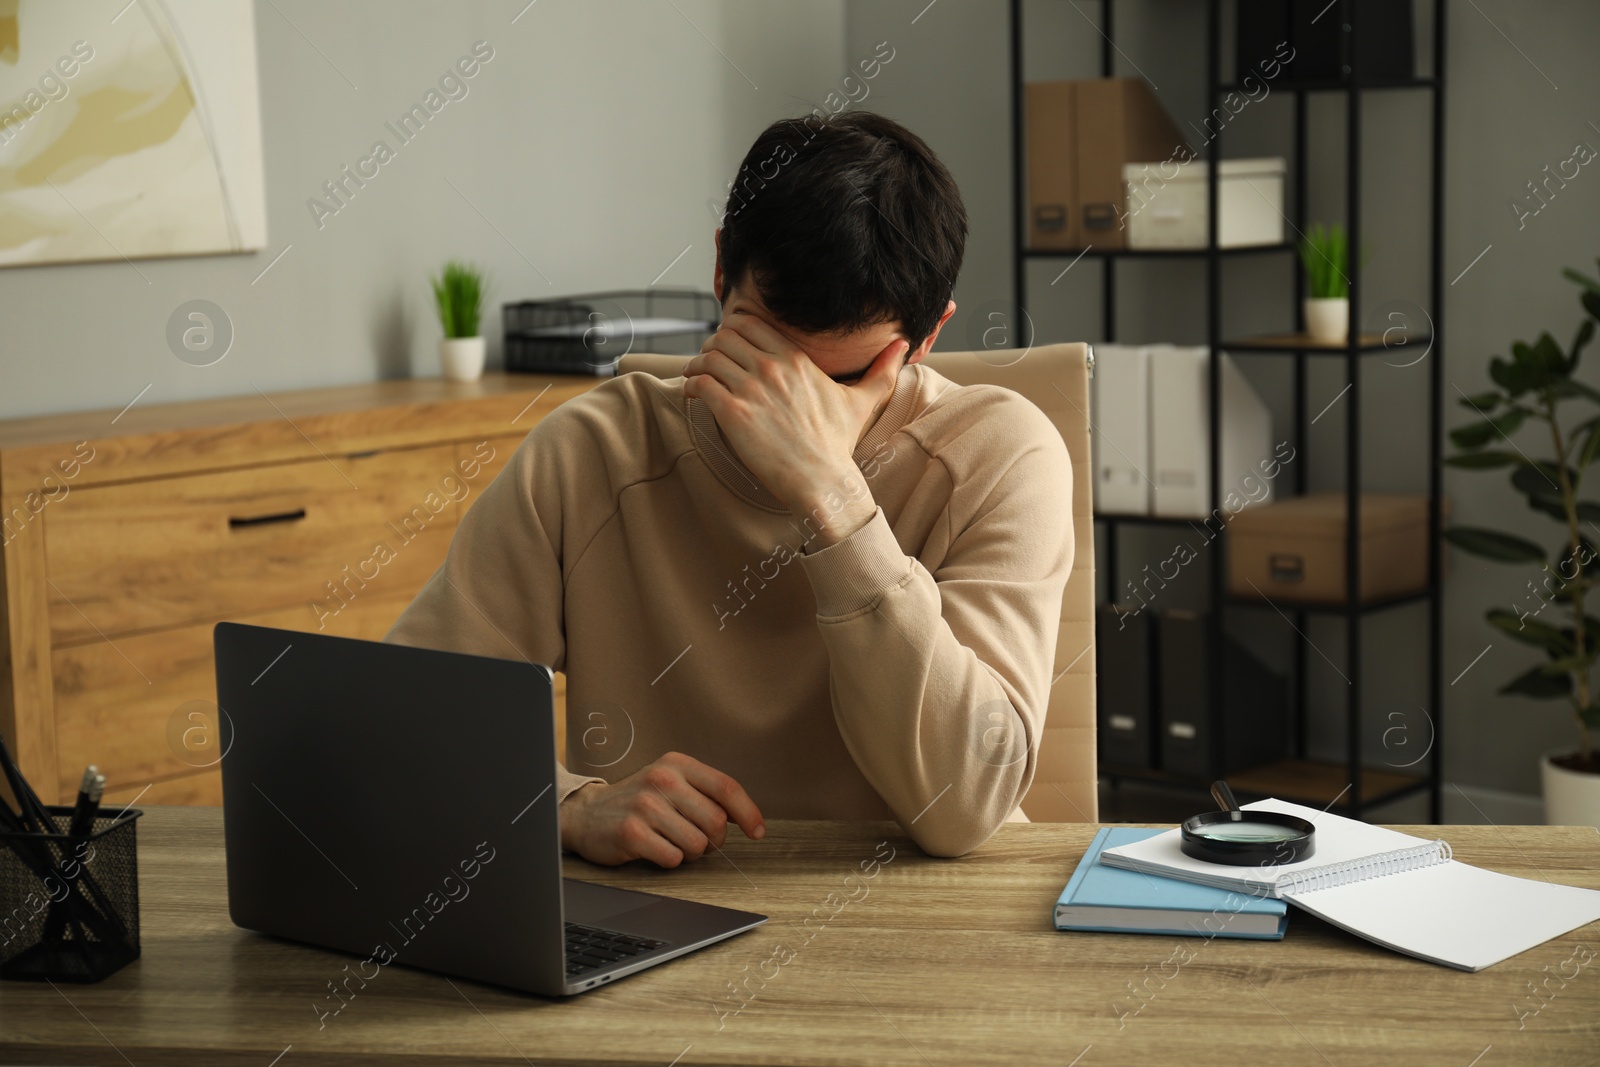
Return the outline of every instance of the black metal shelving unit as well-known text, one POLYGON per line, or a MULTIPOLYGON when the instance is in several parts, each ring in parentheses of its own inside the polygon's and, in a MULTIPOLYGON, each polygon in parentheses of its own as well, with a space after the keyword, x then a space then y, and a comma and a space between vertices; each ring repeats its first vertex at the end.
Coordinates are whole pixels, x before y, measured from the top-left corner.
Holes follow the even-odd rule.
MULTIPOLYGON (((1123 258, 1200 258, 1206 262, 1206 336, 1209 349, 1210 486, 1212 514, 1222 506, 1220 352, 1279 353, 1293 360, 1294 445, 1298 456, 1306 454, 1306 371, 1309 358, 1343 357, 1349 386, 1345 408, 1346 594, 1343 605, 1275 605, 1227 595, 1224 554, 1210 553, 1209 592, 1214 624, 1208 637, 1212 663, 1224 661, 1224 608, 1282 610, 1296 630, 1292 668, 1295 722, 1295 757, 1229 776, 1236 794, 1276 796, 1333 807, 1359 819, 1369 807, 1426 790, 1433 822, 1441 820, 1441 501, 1443 170, 1446 0, 1433 0, 1432 76, 1361 80, 1354 54, 1356 5, 1352 0, 1332 0, 1332 12, 1353 44, 1346 80, 1281 83, 1276 89, 1293 94, 1295 114, 1292 168, 1293 220, 1303 219, 1307 200, 1307 99, 1313 94, 1343 94, 1346 106, 1346 216, 1350 264, 1361 263, 1361 102, 1368 92, 1423 91, 1431 94, 1431 192, 1428 266, 1431 337, 1409 337, 1430 342, 1428 421, 1428 585, 1420 592, 1363 604, 1360 599, 1361 369, 1363 356, 1387 348, 1360 335, 1360 269, 1350 271, 1348 342, 1330 349, 1293 337, 1223 339, 1221 318, 1222 264, 1242 256, 1287 256, 1293 263, 1291 297, 1297 334, 1305 329, 1299 296, 1305 279, 1293 245, 1218 248, 1222 128, 1215 134, 1206 157, 1210 200, 1207 247, 1192 249, 1059 251, 1027 249, 1023 34, 1023 0, 1010 0, 1013 173, 1013 280, 1018 308, 1027 305, 1027 268, 1030 260, 1087 258, 1101 261, 1102 341, 1116 341, 1116 264, 1123 258), (1397 774, 1365 768, 1362 753, 1362 620, 1370 614, 1419 604, 1427 610, 1427 690, 1431 735, 1426 774, 1397 774), (1343 617, 1346 637, 1346 760, 1342 765, 1307 760, 1307 617, 1343 617)), ((1222 79, 1222 0, 1206 0, 1207 111, 1224 107, 1222 97, 1238 87, 1222 79)), ((1104 564, 1117 589, 1117 532, 1121 526, 1189 524, 1190 519, 1135 515, 1096 514, 1106 530, 1104 564)), ((1210 783, 1159 771, 1101 767, 1101 774, 1203 792, 1210 783)), ((1100 0, 1100 76, 1114 76, 1115 0, 1100 0)), ((1212 736, 1214 764, 1221 766, 1228 716, 1215 715, 1212 736)), ((1212 708, 1226 708, 1223 671, 1211 671, 1212 708)), ((1306 492, 1306 463, 1295 463, 1295 495, 1306 492)))

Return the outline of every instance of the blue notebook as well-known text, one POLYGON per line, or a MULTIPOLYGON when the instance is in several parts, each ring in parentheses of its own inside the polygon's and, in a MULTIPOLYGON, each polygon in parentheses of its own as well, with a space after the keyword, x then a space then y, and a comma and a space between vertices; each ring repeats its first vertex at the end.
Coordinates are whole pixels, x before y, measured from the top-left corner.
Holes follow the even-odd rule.
POLYGON ((1100 862, 1101 850, 1144 840, 1164 832, 1156 828, 1108 827, 1100 829, 1057 901, 1054 920, 1057 929, 1268 939, 1283 939, 1287 924, 1287 906, 1284 900, 1230 891, 1109 866, 1100 862))

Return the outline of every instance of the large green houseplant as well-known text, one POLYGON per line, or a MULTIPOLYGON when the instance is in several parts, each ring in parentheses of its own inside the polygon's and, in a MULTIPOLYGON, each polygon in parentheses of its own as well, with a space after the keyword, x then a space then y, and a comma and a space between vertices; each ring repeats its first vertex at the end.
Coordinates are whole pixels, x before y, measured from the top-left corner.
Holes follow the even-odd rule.
POLYGON ((1483 527, 1454 526, 1443 535, 1457 548, 1497 562, 1539 566, 1542 575, 1516 608, 1491 607, 1486 616, 1490 624, 1510 637, 1543 650, 1547 661, 1518 675, 1501 687, 1500 692, 1569 703, 1580 743, 1576 752, 1548 754, 1544 766, 1547 812, 1551 822, 1600 823, 1600 762, 1590 732, 1600 730, 1600 694, 1596 666, 1600 658, 1600 619, 1586 611, 1585 602, 1600 583, 1600 502, 1583 496, 1588 471, 1600 453, 1600 392, 1575 378, 1582 351, 1595 334, 1600 315, 1600 282, 1570 268, 1564 275, 1581 286, 1580 300, 1586 315, 1567 350, 1547 331, 1532 343, 1514 342, 1510 359, 1493 357, 1488 370, 1497 388, 1461 399, 1477 417, 1449 434, 1458 451, 1444 462, 1466 470, 1510 470, 1510 482, 1533 510, 1550 516, 1561 528, 1560 545, 1552 552, 1533 540, 1483 527), (1526 450, 1514 440, 1525 429, 1532 429, 1526 450), (1578 808, 1565 804, 1574 789, 1578 808), (1529 450, 1553 453, 1536 459, 1529 450))

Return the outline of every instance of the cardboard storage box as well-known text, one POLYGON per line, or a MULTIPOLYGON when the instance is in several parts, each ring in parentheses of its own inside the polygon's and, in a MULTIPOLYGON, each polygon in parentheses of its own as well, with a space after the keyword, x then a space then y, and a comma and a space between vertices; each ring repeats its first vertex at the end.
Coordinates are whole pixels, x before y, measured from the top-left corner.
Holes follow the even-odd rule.
POLYGON ((1030 248, 1045 249, 1075 248, 1072 223, 1077 211, 1076 122, 1076 81, 1030 82, 1025 86, 1026 156, 1029 208, 1027 244, 1030 248))
POLYGON ((1172 163, 1194 157, 1182 134, 1146 82, 1138 78, 1105 78, 1085 80, 1027 83, 1025 90, 1028 199, 1028 246, 1033 249, 1062 250, 1126 248, 1124 165, 1130 162, 1172 163))
MULTIPOLYGON (((1127 163, 1123 168, 1129 249, 1204 248, 1208 238, 1209 195, 1208 164, 1204 159, 1181 164, 1127 163)), ((1285 164, 1282 158, 1224 159, 1217 164, 1220 184, 1218 246, 1224 248, 1283 244, 1285 237, 1283 213, 1285 164)))
MULTIPOLYGON (((1238 512, 1227 525, 1229 594, 1251 598, 1263 594, 1275 602, 1333 605, 1346 603, 1346 494, 1340 491, 1307 495, 1238 512)), ((1368 603, 1418 591, 1427 585, 1428 539, 1428 499, 1423 495, 1363 494, 1359 508, 1361 603, 1368 603)))

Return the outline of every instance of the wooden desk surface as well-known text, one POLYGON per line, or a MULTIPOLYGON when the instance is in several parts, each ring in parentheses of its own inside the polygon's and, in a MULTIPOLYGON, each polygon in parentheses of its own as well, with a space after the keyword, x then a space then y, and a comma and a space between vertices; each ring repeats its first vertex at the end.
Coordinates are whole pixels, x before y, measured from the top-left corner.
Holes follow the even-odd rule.
MULTIPOLYGON (((1055 932, 1050 907, 1095 829, 1082 824, 1013 824, 963 860, 928 859, 892 825, 773 822, 764 842, 732 841, 726 853, 676 871, 569 864, 570 875, 767 913, 773 920, 759 930, 569 1000, 544 999, 394 966, 383 970, 320 1029, 314 1004, 352 958, 248 933, 227 920, 220 809, 151 808, 140 822, 143 959, 94 986, 0 983, 0 1063, 69 1064, 370 1064, 454 1059, 480 1064, 904 1064, 942 1067, 975 1064, 1311 1064, 1590 1065, 1600 1062, 1600 959, 1600 922, 1473 975, 1389 952, 1294 910, 1283 942, 1055 932), (870 881, 845 883, 861 862, 892 855, 870 881)), ((1447 839, 1465 863, 1600 889, 1600 834, 1590 827, 1398 827, 1447 839)))

